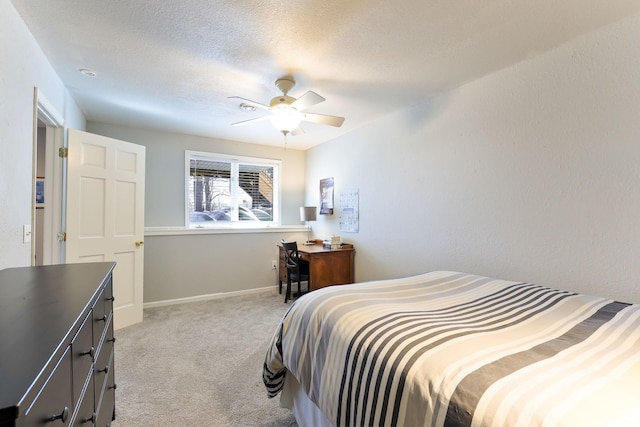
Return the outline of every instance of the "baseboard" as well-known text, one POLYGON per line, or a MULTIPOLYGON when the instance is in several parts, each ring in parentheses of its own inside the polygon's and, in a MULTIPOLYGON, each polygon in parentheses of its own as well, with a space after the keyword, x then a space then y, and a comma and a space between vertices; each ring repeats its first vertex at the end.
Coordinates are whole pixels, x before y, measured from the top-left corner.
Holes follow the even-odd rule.
POLYGON ((160 301, 148 302, 143 304, 143 309, 173 305, 186 303, 195 302, 239 296, 246 295, 271 292, 269 293, 278 292, 278 286, 270 286, 266 287, 246 290, 210 294, 174 299, 160 301))

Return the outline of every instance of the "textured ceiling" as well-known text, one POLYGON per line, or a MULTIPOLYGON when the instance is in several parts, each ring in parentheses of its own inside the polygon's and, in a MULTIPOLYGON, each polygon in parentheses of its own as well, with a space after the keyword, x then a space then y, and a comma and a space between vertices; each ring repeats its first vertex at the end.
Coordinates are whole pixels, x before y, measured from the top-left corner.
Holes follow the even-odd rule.
POLYGON ((549 49, 578 36, 640 11, 640 0, 328 0, 57 0, 11 0, 88 120, 264 144, 282 145, 283 137, 266 121, 235 128, 230 124, 262 115, 264 111, 248 112, 238 109, 238 101, 227 98, 234 95, 266 103, 279 93, 273 82, 281 76, 292 75, 298 83, 288 95, 298 97, 310 89, 325 97, 327 101, 309 108, 310 112, 343 116, 347 119, 341 129, 304 122, 305 135, 289 137, 288 147, 305 149, 359 127, 369 121, 549 49), (92 79, 78 72, 82 67, 96 72, 92 79))

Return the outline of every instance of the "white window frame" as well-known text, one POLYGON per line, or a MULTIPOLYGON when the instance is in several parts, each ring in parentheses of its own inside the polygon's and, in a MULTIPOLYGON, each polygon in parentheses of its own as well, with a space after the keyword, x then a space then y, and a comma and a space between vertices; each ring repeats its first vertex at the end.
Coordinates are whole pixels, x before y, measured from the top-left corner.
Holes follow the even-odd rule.
POLYGON ((280 184, 281 164, 281 160, 223 154, 208 152, 185 150, 185 227, 191 229, 250 228, 264 228, 280 226, 281 190, 280 184), (258 166, 266 166, 273 167, 272 221, 238 221, 238 203, 236 195, 232 194, 231 199, 235 201, 231 213, 232 221, 212 221, 212 225, 207 223, 205 228, 202 222, 191 224, 190 219, 190 211, 189 207, 190 201, 190 162, 194 157, 196 158, 222 162, 229 162, 231 166, 232 183, 230 192, 235 193, 236 185, 238 178, 239 168, 241 164, 258 166))

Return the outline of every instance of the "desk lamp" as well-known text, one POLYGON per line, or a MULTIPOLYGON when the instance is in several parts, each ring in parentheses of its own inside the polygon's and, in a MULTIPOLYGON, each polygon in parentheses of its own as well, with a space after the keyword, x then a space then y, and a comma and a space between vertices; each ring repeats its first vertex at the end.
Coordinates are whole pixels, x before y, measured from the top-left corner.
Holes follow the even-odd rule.
POLYGON ((300 221, 307 221, 307 240, 303 245, 313 245, 315 242, 310 241, 310 226, 309 221, 316 221, 316 212, 317 208, 314 206, 308 206, 306 207, 300 207, 300 221))

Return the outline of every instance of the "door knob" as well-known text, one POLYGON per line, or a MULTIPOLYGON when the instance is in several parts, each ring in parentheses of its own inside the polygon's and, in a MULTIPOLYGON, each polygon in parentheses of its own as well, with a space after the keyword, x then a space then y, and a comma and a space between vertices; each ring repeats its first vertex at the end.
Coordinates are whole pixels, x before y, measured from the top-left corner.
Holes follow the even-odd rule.
POLYGON ((136 240, 135 245, 138 247, 142 246, 145 243, 142 241, 137 241, 136 240))

